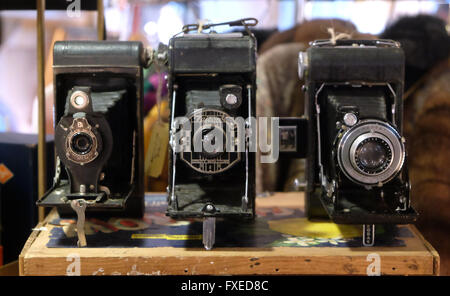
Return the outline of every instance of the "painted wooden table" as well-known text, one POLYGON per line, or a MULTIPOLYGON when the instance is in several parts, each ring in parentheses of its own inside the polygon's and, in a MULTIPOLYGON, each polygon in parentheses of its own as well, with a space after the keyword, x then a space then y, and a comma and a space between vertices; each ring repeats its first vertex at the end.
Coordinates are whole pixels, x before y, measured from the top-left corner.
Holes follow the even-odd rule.
POLYGON ((439 255, 413 225, 399 226, 389 230, 377 226, 376 243, 375 247, 361 247, 361 226, 338 225, 328 222, 310 222, 304 216, 304 198, 302 193, 278 193, 257 198, 257 217, 254 222, 228 221, 218 222, 216 244, 213 250, 207 251, 202 248, 201 221, 174 221, 164 215, 166 200, 164 194, 146 194, 146 213, 143 219, 111 218, 105 220, 87 219, 85 230, 87 236, 88 248, 76 248, 75 220, 60 219, 56 211, 52 211, 43 222, 37 225, 25 245, 19 258, 20 275, 189 275, 212 274, 220 275, 275 274, 304 274, 355 275, 377 274, 396 275, 439 275, 439 255))

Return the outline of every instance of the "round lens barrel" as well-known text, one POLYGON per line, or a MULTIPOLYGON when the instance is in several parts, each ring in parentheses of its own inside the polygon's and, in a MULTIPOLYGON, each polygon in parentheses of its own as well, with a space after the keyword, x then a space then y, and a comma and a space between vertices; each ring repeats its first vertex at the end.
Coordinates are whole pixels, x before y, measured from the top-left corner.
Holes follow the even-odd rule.
POLYGON ((78 154, 83 155, 87 154, 92 148, 93 141, 91 137, 91 136, 85 133, 77 133, 73 137, 72 136, 71 147, 74 152, 78 154))
POLYGON ((356 150, 355 157, 356 163, 358 167, 362 170, 367 173, 373 174, 382 172, 389 164, 391 159, 392 153, 390 150, 389 145, 383 140, 379 138, 373 137, 363 140, 358 146, 356 150))

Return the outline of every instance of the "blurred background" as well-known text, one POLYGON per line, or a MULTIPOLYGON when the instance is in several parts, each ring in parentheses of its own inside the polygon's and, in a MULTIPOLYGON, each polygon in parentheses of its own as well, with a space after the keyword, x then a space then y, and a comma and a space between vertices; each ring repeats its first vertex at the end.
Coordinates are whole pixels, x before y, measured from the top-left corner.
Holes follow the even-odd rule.
MULTIPOLYGON (((246 17, 256 17, 259 21, 258 29, 267 30, 266 35, 272 32, 287 30, 304 21, 322 18, 328 18, 347 20, 353 23, 360 33, 379 34, 390 24, 402 16, 421 14, 430 14, 439 17, 448 24, 449 6, 447 1, 320 1, 290 0, 192 0, 174 1, 152 0, 104 0, 107 39, 116 40, 139 39, 154 47, 160 42, 167 43, 171 36, 179 32, 184 24, 194 23, 200 20, 218 22, 246 17)), ((36 63, 36 11, 0 11, 1 30, 0 59, 0 131, 10 131, 24 133, 37 133, 37 111, 36 94, 37 88, 36 63)), ((67 1, 67 10, 58 11, 52 10, 46 11, 46 55, 49 59, 51 42, 57 39, 96 39, 96 11, 77 11, 77 0, 67 1)), ((51 84, 51 62, 47 61, 46 85, 51 84)), ((229 27, 218 27, 217 31, 227 31, 229 27)), ((51 127, 47 132, 52 133, 51 127)))
MULTIPOLYGON (((336 34, 345 33, 354 38, 384 38, 398 40, 404 49, 406 58, 404 132, 407 141, 412 189, 412 200, 421 216, 417 225, 441 256, 441 274, 450 275, 450 119, 450 20, 449 1, 389 0, 372 1, 358 0, 335 1, 279 0, 103 0, 106 40, 138 40, 155 49, 160 42, 166 44, 173 35, 180 32, 183 25, 200 22, 220 22, 250 17, 258 18, 259 23, 254 32, 258 42, 257 83, 257 116, 302 116, 304 100, 297 72, 298 51, 306 50, 311 40, 330 38, 329 28, 336 34)), ((5 263, 16 259, 26 239, 37 221, 35 202, 37 198, 36 136, 38 128, 36 10, 10 9, 14 7, 26 7, 35 0, 1 0, 0 5, 0 228, 0 266, 2 261, 1 246, 3 242, 5 263), (3 182, 1 176, 8 176, 2 167, 4 163, 15 176, 3 182), (23 153, 13 146, 24 148, 23 153)), ((97 23, 96 0, 48 0, 45 14, 45 69, 46 133, 51 136, 53 132, 53 90, 52 47, 56 40, 97 40, 97 23), (59 10, 48 9, 58 5, 59 10)), ((147 152, 153 124, 160 116, 164 121, 168 116, 164 70, 153 67, 144 72, 144 144, 147 152), (163 87, 157 99, 157 87, 163 87)), ((276 191, 298 191, 304 179, 304 162, 299 160, 269 165, 257 164, 257 192, 276 191)), ((167 164, 160 175, 146 177, 146 190, 163 192, 167 185, 167 164)), ((52 143, 48 143, 48 181, 52 180, 52 143)), ((217 33, 233 30, 225 26, 216 28, 217 33)))

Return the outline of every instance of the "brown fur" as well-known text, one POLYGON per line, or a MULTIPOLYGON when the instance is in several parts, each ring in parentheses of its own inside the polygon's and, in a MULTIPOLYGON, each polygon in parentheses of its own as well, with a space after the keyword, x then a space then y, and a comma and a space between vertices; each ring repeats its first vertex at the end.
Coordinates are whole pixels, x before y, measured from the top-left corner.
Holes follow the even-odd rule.
MULTIPOLYGON (((301 43, 280 44, 260 56, 257 62, 257 74, 258 86, 256 96, 257 97, 256 108, 257 116, 263 116, 267 117, 274 116, 297 116, 303 113, 303 105, 304 100, 300 82, 298 79, 297 61, 299 52, 307 48, 301 43)), ((262 164, 259 160, 260 155, 258 150, 256 175, 257 173, 256 187, 258 192, 265 191, 278 191, 282 189, 281 185, 284 181, 279 180, 285 171, 281 160, 274 164, 262 164)))
POLYGON ((368 34, 362 34, 358 32, 354 24, 350 22, 338 19, 314 19, 316 20, 306 21, 298 25, 291 29, 273 34, 268 40, 263 43, 259 49, 259 53, 263 53, 277 45, 287 43, 302 43, 307 45, 312 41, 320 39, 329 39, 330 35, 327 29, 332 28, 335 30, 336 34, 341 33, 346 33, 357 39, 373 39, 374 37, 368 34))
POLYGON ((412 202, 420 214, 417 225, 426 239, 436 248, 441 258, 441 275, 450 275, 450 59, 437 66, 433 72, 428 75, 423 86, 406 103, 405 115, 413 121, 409 123, 409 130, 405 130, 409 151, 409 163, 412 188, 412 202))
POLYGON ((258 49, 258 53, 261 54, 268 50, 276 45, 281 44, 292 42, 293 42, 295 33, 297 27, 284 31, 280 32, 277 32, 271 35, 266 41, 261 44, 258 49))

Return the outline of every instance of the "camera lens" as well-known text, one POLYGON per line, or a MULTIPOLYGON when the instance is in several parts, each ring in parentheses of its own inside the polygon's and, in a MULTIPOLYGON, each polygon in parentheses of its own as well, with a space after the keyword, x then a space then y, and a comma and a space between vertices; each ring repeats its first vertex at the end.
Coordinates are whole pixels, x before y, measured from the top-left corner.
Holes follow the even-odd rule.
POLYGON ((403 167, 405 156, 405 149, 403 140, 394 126, 386 122, 373 119, 366 119, 349 128, 339 139, 337 149, 337 159, 339 166, 343 172, 350 180, 365 186, 371 186, 375 185, 379 186, 392 180, 403 167))
POLYGON ((356 149, 355 154, 355 161, 359 169, 369 174, 374 174, 379 173, 386 169, 390 162, 392 154, 390 150, 389 145, 383 140, 379 138, 375 137, 371 137, 366 139, 360 143, 356 149))
POLYGON ((92 148, 93 141, 91 137, 88 134, 84 133, 77 133, 72 137, 71 146, 73 151, 78 154, 84 155, 88 153, 92 148))

